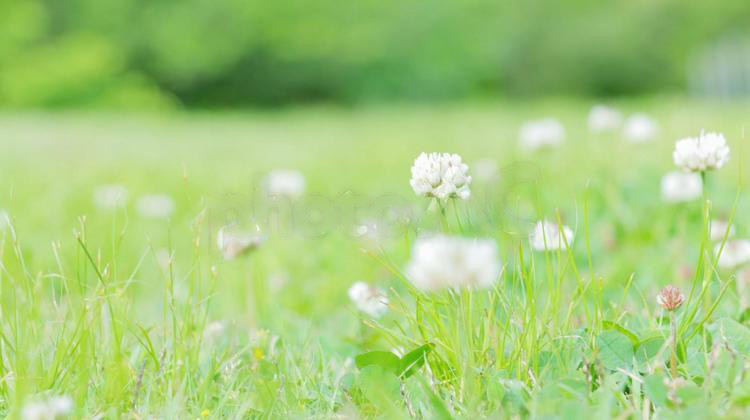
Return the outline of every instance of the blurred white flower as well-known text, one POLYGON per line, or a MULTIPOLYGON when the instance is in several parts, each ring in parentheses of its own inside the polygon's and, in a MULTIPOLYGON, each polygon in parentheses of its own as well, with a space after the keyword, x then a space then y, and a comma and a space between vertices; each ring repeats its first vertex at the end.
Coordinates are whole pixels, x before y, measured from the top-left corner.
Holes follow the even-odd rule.
POLYGON ((725 243, 722 251, 721 248, 722 243, 716 244, 714 252, 719 258, 718 263, 719 268, 732 269, 748 262, 750 262, 750 240, 732 240, 725 243), (719 253, 720 249, 722 254, 720 256, 719 253))
POLYGON ((171 251, 167 248, 162 247, 155 251, 155 255, 157 263, 161 269, 166 271, 172 263, 172 255, 171 251))
POLYGON ((530 235, 530 239, 531 247, 537 251, 552 251, 565 248, 566 244, 571 247, 574 236, 574 232, 567 226, 563 225, 561 230, 556 223, 545 220, 536 223, 535 227, 530 235))
POLYGON ((268 173, 264 179, 263 184, 267 195, 271 196, 286 197, 292 199, 298 199, 304 195, 306 187, 306 180, 303 174, 297 170, 281 169, 277 169, 268 173))
POLYGON ((1 231, 7 228, 11 223, 10 219, 10 215, 6 210, 2 209, 0 209, 0 231, 1 231))
POLYGON ((640 143, 652 140, 656 135, 658 131, 658 127, 655 121, 647 115, 642 113, 637 113, 628 117, 625 121, 623 130, 625 138, 634 143, 640 143))
POLYGON ((175 202, 170 196, 161 194, 154 194, 152 195, 145 195, 139 198, 136 203, 136 211, 141 217, 148 218, 166 218, 172 215, 176 208, 175 202))
POLYGON ((673 157, 674 162, 676 166, 685 171, 699 172, 709 170, 719 169, 729 160, 730 152, 723 134, 719 133, 701 133, 700 137, 694 138, 690 137, 676 141, 673 157))
POLYGON ((701 197, 703 189, 702 184, 702 180, 699 174, 676 171, 668 173, 662 177, 661 184, 661 189, 662 199, 667 202, 687 202, 701 197))
POLYGON ((58 396, 45 401, 29 403, 25 405, 20 416, 24 420, 49 420, 62 419, 69 415, 73 409, 73 402, 71 398, 67 396, 58 396))
POLYGON ((110 210, 122 207, 126 205, 128 200, 128 191, 124 186, 116 184, 109 184, 107 185, 101 185, 94 190, 93 199, 95 206, 103 210, 110 210))
POLYGON ((211 340, 219 337, 225 332, 226 328, 226 323, 222 321, 212 321, 205 325, 203 333, 204 339, 211 340))
POLYGON ((735 229, 733 225, 730 226, 726 220, 716 219, 711 220, 709 227, 710 231, 710 239, 713 241, 722 241, 728 228, 729 230, 728 238, 731 238, 735 234, 735 229))
POLYGON ((526 122, 521 126, 519 136, 521 149, 528 152, 532 152, 545 147, 555 147, 561 145, 565 138, 565 130, 563 126, 557 119, 551 118, 545 118, 526 122))
POLYGON ((267 277, 267 284, 271 292, 275 293, 280 291, 289 281, 289 277, 287 273, 280 271, 278 271, 271 274, 267 277))
POLYGON ((467 199, 471 196, 469 186, 472 180, 468 173, 468 166, 462 162, 461 158, 458 154, 442 153, 421 153, 416 159, 411 169, 411 177, 410 184, 416 194, 428 197, 434 197, 439 199, 458 198, 467 199))
POLYGON ((374 219, 364 219, 354 227, 353 232, 354 237, 358 239, 365 246, 369 248, 376 248, 380 245, 382 245, 386 235, 385 223, 374 219))
POLYGON ((348 291, 349 297, 355 305, 357 309, 373 317, 380 317, 387 312, 389 301, 384 291, 381 289, 360 281, 353 284, 348 291))
POLYGON ((221 227, 217 234, 217 245, 226 260, 234 259, 243 254, 252 251, 256 249, 265 241, 265 237, 259 233, 260 229, 256 226, 256 232, 232 231, 231 232, 226 230, 228 226, 221 227))
POLYGON ((499 177, 498 162, 492 159, 486 158, 487 159, 482 159, 476 162, 472 165, 472 172, 478 181, 489 182, 496 181, 499 177))
POLYGON ((486 288, 490 287, 497 281, 501 268, 496 241, 489 239, 470 239, 441 235, 423 236, 417 239, 414 245, 410 261, 406 268, 406 275, 416 288, 426 291, 433 291, 446 288, 460 288, 467 287, 486 288))
POLYGON ((591 132, 598 133, 616 130, 622 122, 622 114, 616 109, 603 105, 594 105, 590 111, 588 117, 588 125, 591 132))

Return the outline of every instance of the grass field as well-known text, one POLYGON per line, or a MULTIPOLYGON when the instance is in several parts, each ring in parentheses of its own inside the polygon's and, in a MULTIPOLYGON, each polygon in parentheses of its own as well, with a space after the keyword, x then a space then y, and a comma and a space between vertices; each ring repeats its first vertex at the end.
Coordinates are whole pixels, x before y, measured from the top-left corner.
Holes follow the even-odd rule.
POLYGON ((99 113, 0 114, 0 208, 9 216, 0 233, 0 414, 18 417, 24 408, 64 395, 72 400, 71 418, 461 418, 484 417, 581 418, 666 418, 689 415, 746 418, 750 415, 750 347, 750 272, 718 267, 706 226, 711 219, 733 219, 737 238, 750 238, 750 200, 739 188, 748 182, 746 129, 750 106, 664 98, 617 103, 625 113, 646 111, 659 123, 654 141, 634 145, 615 133, 591 134, 585 122, 591 103, 562 100, 540 102, 376 107, 351 110, 316 108, 225 114, 112 115, 99 113), (423 232, 440 232, 496 240, 502 271, 493 288, 418 292, 404 274, 414 242, 423 232), (659 192, 662 174, 675 170, 671 154, 677 139, 698 135, 702 129, 724 132, 732 152, 728 165, 707 175, 703 198, 680 204, 663 203, 659 192), (473 176, 471 199, 450 201, 443 218, 436 204, 415 195, 409 185, 411 164, 420 152, 460 153, 473 176), (568 132, 563 146, 528 154, 518 149, 518 128, 525 120, 549 116, 558 117, 568 132), (536 252, 529 247, 529 232, 542 218, 570 226, 575 234, 568 251, 536 252), (264 195, 263 178, 277 167, 302 171, 306 179, 306 194, 297 200, 264 195), (252 253, 226 261, 216 244, 221 227, 256 230, 266 240, 252 253), (383 288, 389 299, 388 312, 380 319, 358 311, 346 292, 358 280, 383 288), (688 299, 675 313, 677 345, 672 345, 669 313, 656 304, 657 292, 668 283, 678 286, 688 299), (143 218, 137 210, 139 196, 164 193, 174 199, 175 211, 167 218, 143 218), (126 205, 113 209, 98 208, 92 197, 101 185, 120 184, 129 191, 126 205), (482 158, 498 162, 497 178, 482 180, 472 169, 482 158), (377 234, 362 235, 362 223, 375 223, 377 234), (405 358, 373 352, 398 350, 405 358))

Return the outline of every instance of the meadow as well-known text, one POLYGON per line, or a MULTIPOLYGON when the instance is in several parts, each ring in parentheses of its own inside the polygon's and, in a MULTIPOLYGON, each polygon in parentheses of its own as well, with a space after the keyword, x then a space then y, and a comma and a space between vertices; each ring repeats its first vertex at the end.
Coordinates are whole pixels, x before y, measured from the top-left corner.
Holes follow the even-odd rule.
POLYGON ((226 113, 109 114, 102 112, 4 113, 0 117, 0 414, 14 418, 301 418, 669 418, 685 416, 743 418, 750 416, 750 273, 741 254, 735 264, 720 264, 715 249, 750 236, 750 201, 742 188, 748 181, 745 127, 750 106, 665 97, 614 102, 625 115, 646 112, 658 125, 651 141, 629 142, 619 128, 592 134, 586 121, 593 102, 564 99, 352 108, 313 107, 226 113), (499 264, 490 284, 425 289, 414 283, 415 245, 432 232, 454 237, 490 239, 499 264), (727 165, 705 174, 701 195, 678 203, 663 200, 662 176, 674 170, 675 141, 704 131, 723 132, 732 153, 727 165), (472 177, 470 198, 439 200, 414 194, 410 169, 422 151, 460 154, 472 177), (564 143, 533 152, 519 147, 519 130, 527 120, 556 117, 566 129, 564 143), (304 175, 304 194, 268 194, 268 174, 277 169, 295 170, 304 175), (572 234, 554 249, 540 250, 529 237, 540 220, 549 220, 551 232, 568 225, 572 234), (656 302, 660 290, 671 283, 685 294, 673 312, 656 302), (367 282, 364 299, 380 299, 370 306, 349 289, 357 282, 367 282), (721 219, 734 226, 718 235, 710 223, 721 219), (241 240, 225 246, 231 232, 241 240))

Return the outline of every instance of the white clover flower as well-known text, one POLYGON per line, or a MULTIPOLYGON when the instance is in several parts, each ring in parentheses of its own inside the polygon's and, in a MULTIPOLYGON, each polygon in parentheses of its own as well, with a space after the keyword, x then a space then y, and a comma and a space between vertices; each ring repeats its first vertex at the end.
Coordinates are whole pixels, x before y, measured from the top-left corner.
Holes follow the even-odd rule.
POLYGON ((719 257, 718 264, 719 268, 732 269, 746 263, 750 262, 750 240, 732 240, 725 243, 722 251, 721 247, 722 243, 716 244, 714 251, 715 255, 719 257), (721 249, 721 255, 718 254, 721 249))
POLYGON ((256 232, 232 231, 233 232, 226 231, 227 226, 220 228, 217 234, 217 245, 226 260, 231 260, 256 249, 265 241, 265 237, 259 233, 260 228, 256 226, 256 232))
POLYGON ((733 225, 730 226, 726 220, 715 219, 711 221, 709 227, 709 232, 711 241, 722 241, 728 228, 729 230, 728 238, 731 238, 735 234, 735 229, 733 225))
POLYGON ((62 419, 69 415, 73 409, 73 402, 71 398, 67 396, 58 396, 45 401, 29 403, 25 405, 21 413, 21 418, 24 420, 51 420, 62 419))
POLYGON ((128 198, 128 191, 124 186, 116 184, 110 184, 106 185, 102 185, 96 188, 93 193, 93 200, 96 207, 103 210, 110 210, 123 207, 127 204, 128 198))
POLYGON ((145 195, 139 198, 136 203, 136 211, 141 217, 148 218, 167 218, 172 215, 176 208, 175 202, 170 196, 161 194, 154 194, 152 195, 145 195))
POLYGON ((359 310, 373 317, 379 318, 387 312, 389 301, 385 293, 382 289, 372 286, 364 282, 359 281, 353 284, 348 291, 348 295, 357 308, 359 310))
POLYGON ((594 105, 588 115, 588 125, 591 132, 598 133, 616 130, 622 122, 623 116, 618 110, 604 105, 594 105))
POLYGON ((666 202, 670 202, 674 203, 691 201, 701 197, 703 189, 701 177, 698 174, 676 171, 668 173, 662 177, 661 184, 661 191, 662 199, 666 202))
POLYGON ((674 164, 684 171, 689 172, 699 172, 709 170, 719 169, 729 160, 730 152, 723 134, 719 133, 702 133, 699 137, 682 139, 676 142, 673 156, 674 164))
POLYGON ((656 135, 658 131, 658 126, 654 120, 646 114, 641 113, 637 113, 630 116, 626 119, 624 124, 623 133, 626 139, 634 143, 642 143, 652 140, 656 135))
POLYGON ((264 188, 267 195, 273 197, 285 197, 291 199, 298 199, 304 195, 306 187, 306 180, 303 174, 297 170, 281 169, 271 171, 267 174, 263 181, 264 188))
POLYGON ((415 193, 422 196, 440 199, 447 199, 457 197, 465 200, 470 197, 470 186, 472 179, 468 174, 468 166, 462 162, 461 158, 458 154, 442 153, 421 153, 416 159, 411 169, 411 177, 410 184, 415 193))
POLYGON ((565 138, 565 130, 563 126, 557 119, 551 118, 545 118, 526 122, 521 126, 519 135, 520 145, 521 149, 528 152, 532 152, 547 147, 556 147, 561 145, 565 138))
POLYGON ((411 259, 406 268, 407 277, 417 289, 428 291, 434 291, 447 288, 489 288, 497 281, 501 269, 496 241, 489 239, 470 239, 440 235, 435 236, 423 236, 417 239, 412 250, 411 259))
POLYGON ((498 164, 495 160, 486 158, 480 160, 476 162, 472 165, 472 171, 475 177, 480 181, 487 182, 491 182, 496 181, 499 177, 499 173, 498 164))
POLYGON ((565 248, 566 244, 571 247, 574 237, 574 232, 567 226, 563 225, 561 230, 556 223, 545 220, 537 222, 533 230, 530 235, 530 239, 531 247, 537 251, 552 251, 565 248))

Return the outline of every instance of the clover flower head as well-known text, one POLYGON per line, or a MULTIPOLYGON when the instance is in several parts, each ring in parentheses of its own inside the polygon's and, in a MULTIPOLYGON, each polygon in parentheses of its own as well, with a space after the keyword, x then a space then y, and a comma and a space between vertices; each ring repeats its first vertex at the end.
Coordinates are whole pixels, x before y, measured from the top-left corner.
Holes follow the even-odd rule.
POLYGON ((668 173, 661 178, 661 191, 662 199, 666 202, 677 203, 691 201, 702 196, 703 188, 703 182, 699 174, 676 171, 668 173))
POLYGON ((750 262, 750 240, 736 239, 725 242, 723 249, 721 243, 716 244, 714 251, 715 254, 718 258, 718 266, 725 269, 733 269, 746 263, 750 262))
POLYGON ((167 218, 173 214, 176 208, 175 202, 170 196, 162 194, 154 194, 150 195, 145 195, 139 198, 136 203, 136 211, 141 217, 158 219, 161 218, 167 218))
POLYGON ((458 154, 442 153, 421 153, 416 159, 411 169, 411 177, 410 184, 415 193, 422 196, 440 199, 459 198, 466 200, 470 197, 470 186, 472 179, 468 174, 468 166, 462 162, 462 158, 458 154))
POLYGON ((673 311, 680 307, 683 303, 685 299, 684 295, 677 287, 670 285, 665 287, 657 294, 656 299, 658 304, 668 311, 673 311))
POLYGON ((459 237, 441 235, 427 236, 423 235, 417 239, 413 247, 411 259, 406 268, 407 277, 417 289, 425 291, 433 291, 449 288, 489 288, 497 281, 501 268, 496 241, 489 239, 470 239, 459 237))
POLYGON ((556 119, 552 118, 545 118, 543 119, 529 121, 523 124, 520 129, 519 136, 520 146, 523 151, 532 152, 540 149, 560 146, 565 141, 565 129, 561 123, 556 119))
POLYGON ((252 251, 260 247, 265 240, 265 236, 260 234, 260 228, 256 225, 256 232, 238 231, 227 231, 228 226, 221 227, 217 234, 217 245, 226 260, 232 260, 244 254, 252 251))
POLYGON ((267 174, 263 181, 264 188, 267 195, 273 197, 285 197, 291 199, 298 199, 304 195, 306 187, 306 180, 303 174, 297 170, 285 169, 278 169, 272 171, 267 174))
POLYGON ((730 238, 734 235, 735 231, 734 225, 729 225, 728 221, 721 219, 715 219, 711 221, 709 226, 710 232, 710 240, 715 242, 718 241, 722 241, 728 229, 728 237, 730 238))
POLYGON ((730 155, 730 151, 723 134, 710 132, 708 133, 701 133, 699 137, 690 137, 679 140, 676 142, 673 154, 674 164, 685 172, 699 172, 718 169, 722 167, 729 159, 730 155))
POLYGON ((372 286, 364 282, 360 281, 355 283, 348 289, 348 295, 351 300, 360 311, 370 316, 377 318, 381 317, 387 312, 389 301, 385 293, 382 289, 372 286))
POLYGON ((591 132, 598 133, 616 130, 622 122, 622 114, 617 110, 605 105, 594 105, 588 115, 588 125, 591 132))
POLYGON ((626 139, 633 143, 642 143, 652 140, 656 135, 658 131, 658 126, 654 120, 648 115, 641 113, 637 113, 630 116, 626 119, 624 124, 623 133, 626 139))
POLYGON ((110 210, 122 207, 126 205, 128 200, 128 190, 124 186, 116 184, 110 184, 106 185, 101 185, 94 190, 93 197, 94 204, 100 209, 105 210, 110 210))
POLYGON ((567 245, 571 247, 574 237, 574 232, 566 225, 560 226, 556 223, 545 220, 537 222, 530 235, 530 239, 531 247, 537 251, 552 251, 562 249, 567 245))

